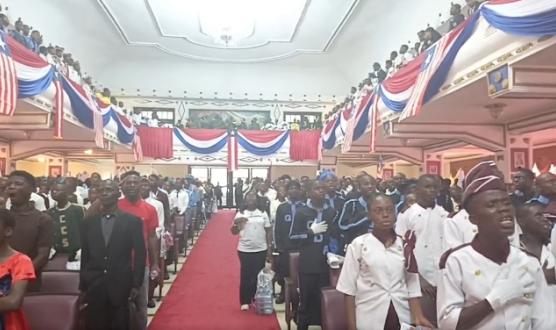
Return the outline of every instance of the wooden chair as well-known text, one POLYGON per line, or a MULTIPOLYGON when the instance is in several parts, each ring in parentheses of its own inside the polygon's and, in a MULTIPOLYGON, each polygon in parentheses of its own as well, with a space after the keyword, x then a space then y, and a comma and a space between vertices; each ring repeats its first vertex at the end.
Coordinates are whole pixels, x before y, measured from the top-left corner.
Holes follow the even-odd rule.
POLYGON ((176 215, 174 216, 174 220, 176 231, 176 237, 178 237, 179 238, 178 251, 185 251, 184 254, 188 253, 187 252, 187 244, 188 246, 187 238, 186 233, 187 235, 187 230, 186 217, 183 215, 176 215))
POLYGON ((348 328, 346 308, 345 307, 344 294, 338 291, 334 288, 329 287, 321 289, 321 316, 322 330, 343 330, 348 328))
POLYGON ((68 294, 33 294, 25 297, 22 306, 24 312, 29 325, 30 329, 51 330, 74 330, 78 328, 79 319, 78 302, 79 296, 68 294))
POLYGON ((288 330, 291 330, 291 322, 293 319, 295 323, 299 302, 299 293, 298 289, 299 285, 298 278, 299 252, 289 252, 289 275, 284 279, 285 287, 284 286, 285 294, 285 316, 288 330))
POLYGON ((80 293, 79 286, 80 276, 79 272, 71 271, 44 271, 41 275, 41 281, 40 294, 70 294, 79 295, 80 293))

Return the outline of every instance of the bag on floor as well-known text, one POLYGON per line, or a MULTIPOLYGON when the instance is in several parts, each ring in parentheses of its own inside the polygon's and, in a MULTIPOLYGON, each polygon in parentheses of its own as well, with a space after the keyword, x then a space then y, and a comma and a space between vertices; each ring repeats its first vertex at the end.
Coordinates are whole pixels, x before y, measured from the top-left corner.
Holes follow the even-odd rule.
POLYGON ((265 315, 269 315, 273 314, 274 310, 273 305, 273 281, 274 273, 269 265, 267 265, 259 272, 257 280, 257 290, 255 296, 255 310, 257 314, 265 315))

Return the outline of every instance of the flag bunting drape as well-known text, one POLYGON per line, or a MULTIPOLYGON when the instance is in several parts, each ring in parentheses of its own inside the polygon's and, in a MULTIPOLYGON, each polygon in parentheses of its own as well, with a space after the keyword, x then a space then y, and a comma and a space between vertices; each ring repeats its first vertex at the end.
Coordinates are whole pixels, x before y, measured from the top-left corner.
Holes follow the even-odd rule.
MULTIPOLYGON (((390 112, 400 113, 400 120, 416 115, 420 112, 424 104, 431 101, 439 92, 445 82, 457 56, 460 51, 474 33, 479 20, 483 20, 491 26, 506 33, 533 37, 556 34, 556 2, 552 0, 491 0, 482 4, 478 11, 457 27, 444 36, 434 45, 365 95, 355 107, 356 111, 356 118, 351 122, 344 119, 351 117, 346 112, 352 112, 351 108, 347 108, 335 114, 325 125, 321 134, 322 148, 328 150, 334 148, 339 141, 343 141, 346 150, 353 141, 359 139, 369 129, 377 126, 371 121, 379 119, 379 113, 390 112), (347 141, 341 139, 351 139, 347 141)), ((372 132, 371 143, 376 140, 372 132)))

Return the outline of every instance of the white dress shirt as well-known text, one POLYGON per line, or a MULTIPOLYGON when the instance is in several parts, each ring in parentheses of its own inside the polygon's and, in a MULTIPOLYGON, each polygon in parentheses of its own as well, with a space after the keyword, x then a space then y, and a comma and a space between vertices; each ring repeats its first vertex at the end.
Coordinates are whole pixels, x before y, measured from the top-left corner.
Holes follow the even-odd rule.
MULTIPOLYGON (((478 232, 477 226, 471 223, 469 219, 469 215, 465 209, 462 209, 451 218, 448 218, 444 227, 444 249, 446 250, 457 247, 463 244, 470 243, 478 232)), ((510 244, 515 247, 520 247, 520 236, 522 231, 517 221, 514 221, 515 227, 514 234, 509 237, 510 244)))
POLYGON ((388 248, 371 233, 357 237, 347 248, 347 252, 336 289, 344 294, 355 296, 356 316, 356 325, 358 330, 366 330, 383 329, 391 301, 401 323, 412 323, 408 299, 422 296, 418 275, 406 272, 403 251, 403 242, 401 238, 397 237, 395 242, 388 248))
MULTIPOLYGON (((448 258, 445 267, 441 272, 438 288, 437 299, 438 320, 440 329, 456 329, 461 312, 464 307, 471 306, 485 299, 490 292, 501 269, 505 264, 500 265, 485 257, 470 245, 453 252, 448 258)), ((513 268, 509 271, 528 271, 535 279, 536 291, 533 300, 514 300, 508 303, 499 310, 490 314, 472 329, 486 329, 541 330, 556 329, 555 320, 555 304, 538 261, 511 245, 507 263, 513 268)))
POLYGON ((156 209, 157 214, 159 222, 159 225, 156 231, 157 237, 160 238, 160 236, 164 227, 165 219, 164 212, 164 208, 162 202, 159 201, 155 198, 149 197, 145 199, 145 201, 156 209))
MULTIPOLYGON (((47 210, 45 205, 45 201, 44 200, 39 194, 32 192, 30 198, 30 202, 31 200, 34 204, 35 209, 36 209, 42 212, 47 210)), ((5 208, 9 210, 11 207, 11 201, 8 197, 5 204, 5 208)))
POLYGON ((189 191, 185 189, 181 189, 177 194, 177 206, 180 214, 184 214, 186 210, 189 206, 190 193, 189 191))
POLYGON ((414 252, 420 275, 432 285, 436 286, 439 270, 439 262, 444 250, 443 246, 444 224, 448 216, 448 212, 436 204, 434 208, 424 208, 417 203, 415 203, 399 218, 396 224, 396 233, 403 237, 408 230, 414 232, 416 237, 416 244, 414 252))

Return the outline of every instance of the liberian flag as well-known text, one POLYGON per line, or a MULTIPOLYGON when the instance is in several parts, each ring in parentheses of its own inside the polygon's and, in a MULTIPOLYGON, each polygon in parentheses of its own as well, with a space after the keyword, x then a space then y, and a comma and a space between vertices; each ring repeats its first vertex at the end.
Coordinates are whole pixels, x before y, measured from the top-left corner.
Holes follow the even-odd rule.
POLYGON ((11 52, 6 40, 7 36, 3 31, 0 31, 0 114, 12 116, 14 114, 16 106, 18 89, 18 82, 14 62, 11 56, 11 52))
POLYGON ((378 111, 378 100, 380 99, 379 95, 375 95, 374 101, 371 110, 372 111, 371 116, 372 116, 371 121, 371 134, 370 149, 370 153, 375 152, 376 148, 377 131, 378 111))
POLYGON ((421 67, 421 71, 417 79, 413 92, 410 97, 405 108, 400 117, 400 121, 420 113, 422 106, 435 96, 444 82, 456 56, 463 45, 473 33, 479 14, 477 13, 444 36, 437 42, 425 51, 425 59, 421 67))
POLYGON ((233 131, 230 131, 228 137, 228 171, 231 172, 238 170, 239 166, 238 155, 238 147, 236 135, 237 132, 233 131))

